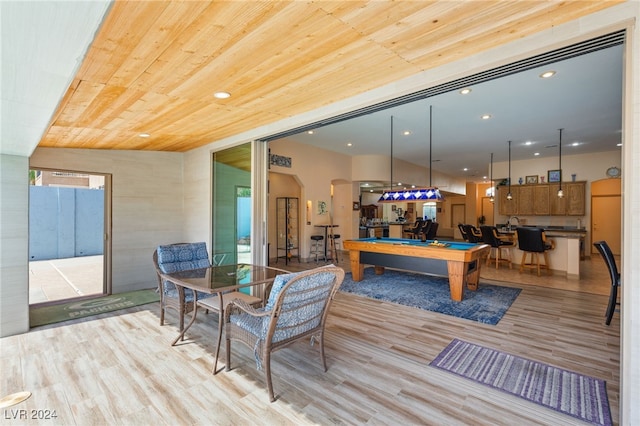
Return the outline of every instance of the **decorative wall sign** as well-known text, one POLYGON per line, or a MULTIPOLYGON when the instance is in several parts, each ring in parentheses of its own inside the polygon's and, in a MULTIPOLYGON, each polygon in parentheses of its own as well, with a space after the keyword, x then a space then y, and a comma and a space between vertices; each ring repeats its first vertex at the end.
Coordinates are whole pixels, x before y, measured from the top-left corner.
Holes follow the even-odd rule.
POLYGON ((319 215, 323 215, 327 213, 328 211, 328 207, 326 201, 318 201, 317 204, 317 214, 319 215))
POLYGON ((278 166, 283 167, 291 168, 292 161, 291 157, 279 156, 280 155, 270 154, 270 164, 278 166))

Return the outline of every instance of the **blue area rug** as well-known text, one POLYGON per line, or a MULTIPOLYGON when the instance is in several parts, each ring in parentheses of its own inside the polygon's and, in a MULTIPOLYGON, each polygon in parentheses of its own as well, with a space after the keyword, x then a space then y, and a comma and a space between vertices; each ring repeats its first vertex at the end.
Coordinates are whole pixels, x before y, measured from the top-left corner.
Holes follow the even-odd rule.
POLYGON ((351 273, 347 273, 339 291, 351 293, 375 299, 382 300, 478 322, 493 325, 497 324, 519 294, 522 289, 487 284, 480 282, 477 292, 464 289, 464 296, 461 302, 451 301, 448 278, 396 271, 387 269, 382 275, 375 275, 373 268, 365 268, 364 279, 359 282, 353 282, 351 273))
POLYGON ((602 380, 555 367, 456 339, 454 339, 429 365, 511 394, 593 424, 607 426, 612 424, 610 409, 606 389, 606 383, 602 380))

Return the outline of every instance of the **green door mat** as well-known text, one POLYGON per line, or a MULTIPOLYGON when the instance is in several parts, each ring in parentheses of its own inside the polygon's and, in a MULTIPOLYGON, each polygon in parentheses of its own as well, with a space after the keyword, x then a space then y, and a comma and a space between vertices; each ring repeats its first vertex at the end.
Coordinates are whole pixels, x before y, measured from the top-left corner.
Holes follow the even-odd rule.
POLYGON ((153 290, 139 290, 137 291, 128 292, 87 300, 77 301, 63 304, 40 307, 30 309, 30 326, 33 327, 101 314, 101 313, 110 312, 135 306, 142 305, 159 301, 159 295, 153 290))

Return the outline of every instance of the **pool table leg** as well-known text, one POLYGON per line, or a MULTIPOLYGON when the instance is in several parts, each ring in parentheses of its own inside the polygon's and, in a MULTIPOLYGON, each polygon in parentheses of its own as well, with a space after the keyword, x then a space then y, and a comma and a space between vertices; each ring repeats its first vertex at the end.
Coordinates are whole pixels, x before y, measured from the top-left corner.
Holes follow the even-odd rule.
POLYGON ((454 301, 462 301, 463 295, 463 287, 465 280, 465 263, 456 261, 447 261, 448 275, 449 276, 450 292, 451 299, 454 301))
POLYGON ((349 253, 350 263, 352 275, 353 282, 358 282, 363 279, 364 271, 364 264, 360 264, 360 251, 354 250, 350 250, 349 253))

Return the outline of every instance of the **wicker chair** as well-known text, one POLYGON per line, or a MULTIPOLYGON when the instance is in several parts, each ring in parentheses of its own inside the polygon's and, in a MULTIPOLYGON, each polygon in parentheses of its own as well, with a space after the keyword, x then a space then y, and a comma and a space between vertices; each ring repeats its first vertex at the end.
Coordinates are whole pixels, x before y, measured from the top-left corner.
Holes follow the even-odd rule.
POLYGON ((271 354, 276 351, 302 338, 310 337, 312 345, 316 339, 319 343, 320 356, 325 372, 327 368, 324 349, 324 328, 332 300, 343 280, 345 273, 343 269, 332 265, 294 274, 279 275, 275 280, 266 306, 261 309, 256 309, 242 301, 232 301, 225 310, 226 362, 226 370, 230 370, 231 348, 231 340, 239 341, 245 344, 254 351, 258 370, 264 368, 270 401, 275 401, 271 375, 271 354))
MULTIPOLYGON (((192 290, 186 290, 180 286, 176 286, 172 283, 167 281, 162 282, 160 274, 180 271, 201 269, 210 267, 211 265, 208 259, 208 253, 204 242, 196 243, 183 243, 159 246, 154 252, 153 259, 157 274, 159 289, 161 310, 160 315, 160 326, 164 325, 165 312, 167 308, 174 309, 179 313, 179 326, 180 332, 184 331, 184 316, 194 310, 194 295, 192 290)), ((232 300, 241 299, 246 303, 255 306, 262 303, 263 299, 238 291, 231 291, 223 295, 223 310, 232 300)), ((220 311, 220 304, 218 300, 218 296, 207 293, 197 292, 197 304, 208 312, 210 310, 216 312, 220 311)))
MULTIPOLYGON (((193 293, 190 291, 185 292, 183 288, 161 279, 160 273, 170 273, 180 271, 204 268, 211 266, 208 258, 208 254, 205 242, 199 242, 197 243, 182 243, 166 245, 161 245, 153 252, 153 261, 157 273, 158 285, 158 291, 160 295, 160 325, 164 326, 164 321, 166 309, 172 309, 176 310, 179 316, 179 327, 181 333, 184 328, 184 316, 193 310, 194 306, 193 301, 193 293)), ((204 294, 200 293, 197 297, 203 299, 212 295, 204 294)))

